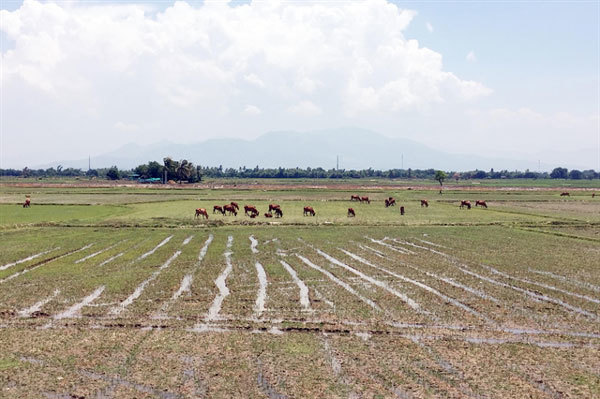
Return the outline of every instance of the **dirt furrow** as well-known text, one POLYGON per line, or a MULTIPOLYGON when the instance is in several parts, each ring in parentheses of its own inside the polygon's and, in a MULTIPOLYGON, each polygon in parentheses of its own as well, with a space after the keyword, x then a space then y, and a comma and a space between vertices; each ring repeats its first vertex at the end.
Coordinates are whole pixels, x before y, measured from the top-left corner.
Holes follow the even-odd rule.
POLYGON ((104 290, 106 286, 100 286, 94 291, 89 295, 85 297, 79 302, 71 306, 62 312, 53 316, 52 318, 53 320, 46 324, 43 328, 48 328, 52 326, 53 322, 59 320, 67 318, 75 318, 80 316, 80 312, 82 308, 90 304, 100 296, 104 290))
POLYGON ((346 290, 367 304, 374 309, 378 311, 383 311, 376 303, 369 299, 363 296, 346 283, 338 278, 328 271, 313 263, 306 258, 298 254, 296 255, 303 263, 312 268, 320 272, 326 276, 332 281, 346 290))
POLYGON ((158 249, 170 241, 173 236, 173 235, 167 237, 153 248, 153 249, 139 256, 136 260, 137 261, 142 260, 156 252, 158 249))
POLYGON ((256 318, 260 318, 265 310, 265 304, 267 293, 266 291, 268 282, 266 274, 264 268, 259 262, 255 262, 255 267, 257 272, 259 283, 259 287, 255 304, 254 309, 254 314, 256 318))
POLYGON ((337 248, 352 258, 366 265, 374 268, 399 279, 414 285, 441 298, 446 301, 459 308, 480 318, 490 324, 496 324, 493 320, 470 307, 440 292, 435 289, 420 282, 401 275, 374 264, 361 257, 346 250, 339 248, 337 248))
MULTIPOLYGON (((135 300, 140 296, 148 284, 155 280, 164 269, 168 268, 173 261, 181 254, 181 250, 178 250, 162 265, 145 280, 137 286, 133 293, 118 305, 112 308, 108 313, 112 316, 116 316, 118 315, 135 300)), ((182 244, 182 246, 186 245, 191 239, 191 237, 187 237, 182 244)), ((166 238, 163 242, 167 242, 166 238)))
POLYGON ((552 272, 538 270, 529 268, 528 271, 538 274, 549 276, 553 278, 558 280, 576 285, 580 287, 589 289, 596 292, 600 292, 600 287, 589 283, 580 281, 570 278, 552 273, 552 272))
POLYGON ((584 300, 598 304, 600 304, 600 300, 594 298, 558 288, 544 283, 538 282, 533 281, 528 279, 515 277, 508 274, 500 271, 488 265, 481 264, 481 266, 492 273, 506 278, 512 280, 532 285, 536 285, 544 288, 558 292, 584 300))
POLYGON ((303 281, 298 277, 294 269, 288 264, 281 259, 280 262, 284 268, 290 275, 298 287, 300 292, 300 303, 305 311, 312 311, 309 298, 309 291, 307 287, 303 281))
MULTIPOLYGON (((328 254, 324 252, 317 248, 315 248, 317 253, 325 258, 332 263, 341 267, 360 277, 362 279, 383 289, 387 291, 393 295, 399 298, 414 310, 418 312, 422 312, 427 314, 430 312, 423 310, 419 304, 415 301, 407 296, 406 294, 402 293, 391 287, 385 282, 376 279, 370 276, 365 274, 360 271, 349 266, 328 254)), ((410 281, 414 283, 414 279, 410 281)), ((409 279, 405 280, 409 282, 409 279)))
POLYGON ((0 266, 0 271, 2 271, 14 266, 34 259, 51 252, 60 249, 60 247, 57 247, 52 249, 35 254, 19 260, 0 266))
POLYGON ((20 316, 24 318, 29 317, 35 312, 39 312, 41 308, 55 298, 61 291, 57 289, 53 293, 53 294, 46 298, 42 300, 37 302, 31 306, 27 308, 21 310, 16 313, 20 316))
POLYGON ((89 248, 95 244, 91 243, 86 245, 85 246, 75 250, 69 251, 61 255, 58 255, 48 259, 39 262, 26 269, 20 271, 0 280, 0 283, 4 283, 24 274, 32 271, 36 269, 49 263, 65 257, 84 250, 89 248))
POLYGON ((205 321, 213 321, 217 319, 219 315, 223 301, 230 293, 226 283, 227 278, 233 269, 231 258, 232 253, 231 250, 233 242, 233 236, 229 236, 228 239, 226 249, 224 255, 226 262, 226 267, 217 278, 215 282, 219 292, 214 299, 205 318, 205 321))
POLYGON ((99 255, 104 252, 108 251, 108 250, 113 248, 120 244, 121 243, 117 243, 113 245, 112 245, 109 247, 102 249, 99 251, 94 252, 94 253, 84 257, 75 261, 75 264, 79 263, 84 262, 89 259, 93 258, 95 256, 99 255))

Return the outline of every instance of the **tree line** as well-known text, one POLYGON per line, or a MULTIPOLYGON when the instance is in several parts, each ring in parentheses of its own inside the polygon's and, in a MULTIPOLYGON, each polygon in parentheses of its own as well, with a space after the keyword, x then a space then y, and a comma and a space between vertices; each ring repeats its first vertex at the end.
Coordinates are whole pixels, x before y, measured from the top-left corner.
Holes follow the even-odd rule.
MULTIPOLYGON (((132 169, 118 169, 116 165, 109 168, 91 169, 86 171, 76 168, 69 168, 63 169, 60 165, 56 168, 40 169, 0 169, 0 176, 44 178, 61 177, 75 177, 100 178, 112 180, 125 179, 143 179, 163 182, 168 181, 195 183, 205 178, 273 178, 282 179, 291 178, 298 179, 305 178, 318 179, 397 178, 438 179, 437 170, 433 169, 399 169, 379 170, 370 168, 358 170, 311 168, 261 168, 257 166, 253 168, 240 167, 232 168, 197 166, 185 159, 178 161, 166 156, 161 163, 154 161, 139 165, 132 169)), ((593 170, 580 170, 558 167, 549 172, 495 170, 451 171, 444 172, 445 178, 458 180, 473 179, 571 179, 575 180, 584 179, 600 179, 600 174, 593 170)))

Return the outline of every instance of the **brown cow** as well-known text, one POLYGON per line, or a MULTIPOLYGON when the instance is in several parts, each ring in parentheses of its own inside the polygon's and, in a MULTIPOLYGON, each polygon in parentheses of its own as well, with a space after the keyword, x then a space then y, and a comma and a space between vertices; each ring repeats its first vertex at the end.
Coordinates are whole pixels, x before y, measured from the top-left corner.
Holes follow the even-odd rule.
POLYGON ((368 198, 370 197, 364 196, 360 198, 360 201, 361 203, 366 202, 369 204, 370 204, 370 199, 368 198))
POLYGON ((396 202, 394 198, 392 197, 387 198, 389 199, 385 199, 385 204, 386 208, 390 206, 395 206, 396 204, 396 202))
POLYGON ((311 216, 315 216, 316 214, 313 208, 309 206, 305 206, 304 209, 303 215, 305 216, 309 215, 311 216))
POLYGON ((229 215, 233 215, 237 216, 237 212, 235 208, 235 207, 230 204, 227 204, 223 206, 224 214, 225 212, 228 213, 229 215))
POLYGON ((563 192, 559 195, 562 196, 570 196, 569 192, 563 192))
POLYGON ((268 212, 270 213, 266 213, 263 215, 267 218, 271 218, 273 217, 272 213, 268 212))
POLYGON ((23 208, 29 208, 31 203, 30 199, 28 196, 23 204, 23 208))
POLYGON ((477 207, 478 206, 482 206, 482 207, 487 209, 487 206, 486 201, 482 200, 476 200, 475 206, 477 207))
POLYGON ((351 195, 351 196, 350 200, 353 201, 360 201, 360 196, 358 195, 351 195))
POLYGON ((208 214, 206 210, 207 209, 201 208, 197 208, 195 211, 195 218, 202 216, 206 218, 207 219, 209 218, 208 214))
POLYGON ((405 210, 404 206, 401 206, 400 208, 400 212, 402 216, 405 214, 405 210))
POLYGON ((348 208, 347 216, 350 217, 356 217, 355 212, 353 208, 348 208))
POLYGON ((244 205, 245 215, 248 215, 248 213, 258 213, 258 211, 256 207, 252 205, 244 205))
POLYGON ((420 200, 421 206, 422 207, 428 207, 429 205, 427 200, 423 199, 420 200))
POLYGON ((276 219, 277 218, 281 218, 283 215, 283 213, 280 207, 274 209, 276 219))
POLYGON ((221 206, 220 205, 217 205, 213 206, 213 214, 217 212, 217 211, 224 215, 225 213, 225 212, 221 206))
POLYGON ((230 206, 231 205, 237 210, 239 210, 239 206, 237 202, 232 202, 234 201, 230 202, 230 206))
POLYGON ((470 201, 466 200, 461 200, 461 203, 459 207, 462 209, 464 208, 462 207, 467 207, 467 209, 471 209, 471 205, 470 201))
POLYGON ((594 198, 596 194, 594 193, 592 193, 592 198, 594 198))
POLYGON ((269 204, 269 212, 271 212, 275 210, 276 209, 280 208, 280 205, 278 204, 269 204))

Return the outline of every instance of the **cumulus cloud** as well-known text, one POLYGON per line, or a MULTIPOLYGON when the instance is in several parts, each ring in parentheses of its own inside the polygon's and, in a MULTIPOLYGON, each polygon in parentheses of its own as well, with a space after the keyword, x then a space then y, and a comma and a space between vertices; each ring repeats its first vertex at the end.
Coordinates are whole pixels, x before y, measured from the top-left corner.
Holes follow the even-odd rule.
POLYGON ((288 112, 292 114, 304 117, 308 117, 320 115, 323 112, 320 108, 311 102, 306 100, 298 103, 288 108, 288 112))
POLYGON ((137 124, 131 123, 127 123, 120 121, 116 123, 115 123, 114 127, 119 130, 124 131, 134 131, 139 129, 139 127, 137 124))
POLYGON ((248 126, 236 125, 233 116, 257 114, 254 103, 280 116, 277 127, 294 127, 295 119, 283 119, 283 115, 309 117, 325 113, 340 124, 347 124, 347 118, 379 118, 382 114, 399 111, 411 112, 433 104, 468 101, 487 95, 492 91, 479 82, 465 80, 444 69, 441 54, 423 47, 415 40, 408 40, 403 34, 417 12, 400 8, 385 0, 342 0, 334 2, 310 1, 303 2, 257 1, 234 7, 223 1, 211 1, 197 7, 180 0, 160 11, 138 2, 130 3, 43 2, 27 0, 15 11, 1 10, 0 28, 10 46, 3 50, 0 84, 6 104, 13 104, 16 112, 6 113, 5 135, 26 129, 32 133, 42 126, 19 126, 19 119, 46 111, 44 118, 33 118, 66 134, 70 130, 81 134, 80 124, 85 122, 92 137, 95 128, 118 138, 124 126, 107 121, 136 120, 142 122, 137 134, 152 133, 159 139, 164 131, 147 132, 146 125, 172 129, 174 135, 186 133, 179 127, 201 123, 216 135, 221 128, 240 132, 248 126))
POLYGON ((244 115, 253 116, 255 116, 261 114, 262 111, 257 106, 251 105, 246 105, 246 106, 243 112, 244 115))

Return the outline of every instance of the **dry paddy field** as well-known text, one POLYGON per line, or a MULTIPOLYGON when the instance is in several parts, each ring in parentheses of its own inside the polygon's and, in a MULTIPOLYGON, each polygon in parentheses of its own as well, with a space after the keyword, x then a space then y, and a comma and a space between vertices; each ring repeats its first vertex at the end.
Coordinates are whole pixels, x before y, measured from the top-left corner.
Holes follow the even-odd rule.
MULTIPOLYGON (((505 192, 486 192, 489 209, 459 210, 452 197, 438 200, 433 192, 399 191, 392 193, 407 210, 405 218, 380 204, 350 205, 346 193, 323 189, 322 197, 298 187, 282 199, 279 192, 212 193, 160 193, 155 200, 141 203, 134 188, 121 194, 113 192, 97 202, 92 192, 80 189, 93 205, 68 201, 71 194, 39 189, 40 203, 49 198, 57 203, 23 209, 9 201, 0 206, 0 398, 431 398, 600 398, 600 237, 595 201, 582 195, 564 202, 552 193, 530 195, 524 191, 522 200, 500 203, 505 192), (263 206, 270 200, 281 200, 285 217, 276 222, 210 215, 209 223, 191 218, 195 204, 222 203, 234 195, 263 206), (301 216, 302 204, 315 206, 319 219, 301 216), (424 195, 434 199, 428 209, 419 207, 415 200, 424 195), (358 210, 357 217, 349 221, 344 214, 349 205, 358 210)), ((7 187, 10 197, 26 193, 26 188, 7 187)), ((456 198, 474 198, 473 192, 455 192, 456 198)), ((383 199, 388 193, 374 190, 370 195, 383 199)))

